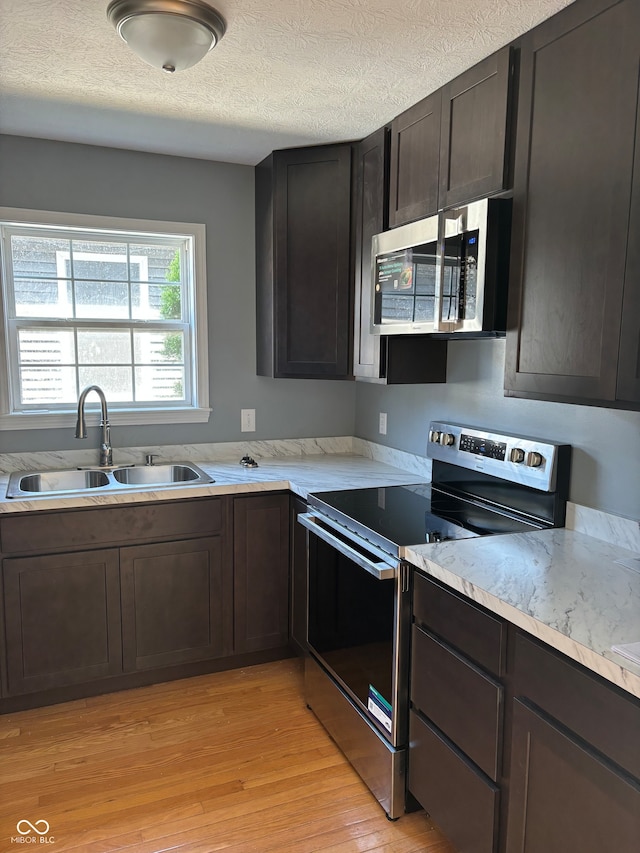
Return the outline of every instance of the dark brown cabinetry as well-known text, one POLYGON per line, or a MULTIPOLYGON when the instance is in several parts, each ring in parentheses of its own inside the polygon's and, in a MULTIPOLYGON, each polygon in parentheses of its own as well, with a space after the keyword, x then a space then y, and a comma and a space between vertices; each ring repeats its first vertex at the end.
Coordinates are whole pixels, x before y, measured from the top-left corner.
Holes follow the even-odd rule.
POLYGON ((234 498, 234 587, 235 593, 234 652, 251 652, 287 646, 289 638, 289 496, 284 494, 234 498))
POLYGON ((354 252, 355 286, 354 337, 354 352, 353 373, 356 378, 393 384, 422 383, 441 383, 446 382, 447 342, 423 336, 377 336, 370 333, 373 295, 371 269, 371 240, 374 235, 387 229, 387 197, 389 157, 389 131, 383 127, 361 142, 356 149, 356 184, 354 194, 355 243, 354 252))
POLYGON ((411 107, 393 120, 391 127, 391 157, 389 203, 389 226, 393 227, 428 216, 438 210, 439 169, 442 93, 438 90, 411 107))
POLYGON ((231 594, 225 587, 229 580, 224 576, 221 536, 177 542, 136 546, 120 549, 122 599, 123 664, 125 672, 173 665, 222 656, 231 652, 229 623, 231 594))
POLYGON ((640 726, 640 703, 523 636, 516 639, 511 766, 506 852, 512 853, 563 853, 567 851, 635 853, 640 835, 640 748, 637 743, 640 726))
POLYGON ((640 5, 634 0, 593 0, 573 4, 526 35, 522 40, 518 121, 518 144, 515 167, 511 281, 505 386, 507 394, 562 401, 619 405, 635 408, 640 401, 640 286, 640 259, 636 236, 640 220, 640 189, 637 165, 638 94, 640 55, 640 5))
MULTIPOLYGON (((232 498, 209 497, 144 504, 10 515, 0 518, 0 541, 2 545, 3 600, 0 669, 4 699, 0 703, 0 711, 81 696, 287 656, 289 636, 289 495, 280 493, 232 498)), ((306 551, 299 555, 299 570, 306 572, 306 551)), ((302 608, 296 609, 298 622, 303 618, 302 608)), ((295 593, 297 600, 305 593, 301 587, 295 593)))
POLYGON ((517 80, 517 53, 514 49, 504 48, 476 65, 443 87, 440 150, 440 163, 439 208, 443 209, 475 199, 495 194, 511 186, 514 130, 512 108, 517 80))
POLYGON ((501 192, 509 187, 513 132, 511 106, 515 91, 516 53, 507 47, 486 59, 394 119, 391 128, 391 147, 389 225, 393 227, 428 216, 450 206, 501 192))
POLYGON ((290 561, 291 565, 290 590, 290 617, 291 643, 295 651, 299 654, 304 654, 307 649, 307 625, 308 621, 307 608, 307 590, 308 586, 307 563, 307 537, 306 530, 297 520, 298 514, 305 513, 307 509, 306 501, 296 497, 291 497, 290 537, 290 561))
POLYGON ((195 500, 24 514, 0 519, 0 533, 3 553, 4 613, 6 652, 5 693, 8 697, 92 684, 139 671, 175 667, 197 661, 209 660, 232 654, 233 628, 232 564, 227 548, 228 502, 218 497, 195 500))
POLYGON ((350 375, 351 280, 350 232, 351 176, 352 145, 347 144, 275 151, 256 168, 257 371, 259 375, 278 377, 340 378, 350 375))
POLYGON ((4 559, 4 602, 7 657, 7 695, 15 695, 71 685, 122 673, 120 614, 120 591, 117 549, 91 551, 10 559, 4 559))
POLYGON ((441 827, 458 849, 467 853, 493 853, 497 846, 500 797, 504 688, 499 678, 504 672, 506 626, 502 621, 423 576, 414 573, 414 623, 412 629, 410 739, 408 785, 410 792, 441 827))

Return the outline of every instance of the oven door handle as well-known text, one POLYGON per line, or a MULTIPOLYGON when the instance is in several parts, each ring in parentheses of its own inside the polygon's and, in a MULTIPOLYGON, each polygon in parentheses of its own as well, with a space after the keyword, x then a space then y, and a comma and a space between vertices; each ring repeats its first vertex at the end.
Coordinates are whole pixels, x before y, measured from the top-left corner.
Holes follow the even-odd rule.
POLYGON ((397 575, 398 569, 384 562, 374 562, 338 537, 331 531, 322 526, 318 521, 317 517, 307 513, 298 515, 298 520, 304 527, 334 548, 343 555, 379 580, 394 579, 397 575))

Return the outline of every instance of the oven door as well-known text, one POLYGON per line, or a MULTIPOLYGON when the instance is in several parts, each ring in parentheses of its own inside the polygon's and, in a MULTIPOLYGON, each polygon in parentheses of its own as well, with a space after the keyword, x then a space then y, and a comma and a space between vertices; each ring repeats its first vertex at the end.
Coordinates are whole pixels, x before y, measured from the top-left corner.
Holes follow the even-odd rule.
POLYGON ((343 535, 324 519, 312 514, 303 514, 297 518, 309 530, 308 601, 308 649, 349 699, 393 747, 403 746, 407 736, 408 678, 408 636, 410 617, 408 567, 385 554, 386 560, 368 543, 359 544, 343 535))

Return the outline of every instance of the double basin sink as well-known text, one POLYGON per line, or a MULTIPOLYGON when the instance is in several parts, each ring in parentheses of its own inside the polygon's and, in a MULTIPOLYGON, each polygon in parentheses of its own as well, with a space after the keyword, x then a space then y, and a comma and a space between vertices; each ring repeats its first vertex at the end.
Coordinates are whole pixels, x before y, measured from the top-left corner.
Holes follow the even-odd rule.
POLYGON ((138 488, 209 484, 215 481, 197 466, 191 463, 170 463, 165 464, 138 466, 124 466, 105 469, 100 468, 34 472, 16 472, 11 474, 7 491, 7 498, 27 498, 37 496, 68 494, 74 492, 114 492, 126 489, 138 488))

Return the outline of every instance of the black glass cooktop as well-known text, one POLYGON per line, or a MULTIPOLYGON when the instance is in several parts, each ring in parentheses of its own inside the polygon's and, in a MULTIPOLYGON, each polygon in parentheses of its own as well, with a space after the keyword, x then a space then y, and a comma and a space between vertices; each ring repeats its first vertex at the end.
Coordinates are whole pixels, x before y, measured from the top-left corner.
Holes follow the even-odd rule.
POLYGON ((309 504, 366 539, 380 545, 407 546, 448 539, 458 539, 491 534, 513 532, 531 529, 533 525, 498 510, 449 494, 444 493, 428 484, 357 489, 317 493, 309 496, 309 504))

